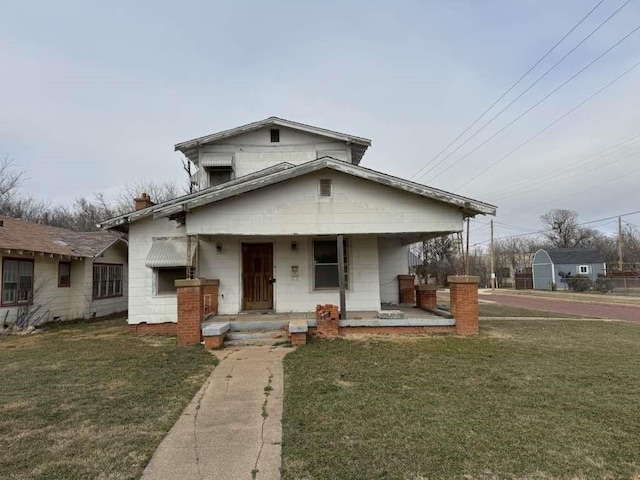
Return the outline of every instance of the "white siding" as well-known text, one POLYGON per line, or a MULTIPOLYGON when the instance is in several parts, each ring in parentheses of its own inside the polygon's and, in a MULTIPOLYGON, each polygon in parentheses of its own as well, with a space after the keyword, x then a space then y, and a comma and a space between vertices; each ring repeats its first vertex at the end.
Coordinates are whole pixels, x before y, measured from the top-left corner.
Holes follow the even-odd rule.
POLYGON ((399 288, 397 276, 400 274, 408 274, 407 246, 402 244, 398 238, 386 238, 382 237, 378 239, 379 253, 379 275, 381 303, 399 304, 399 288))
POLYGON ((270 143, 270 128, 266 128, 233 137, 219 142, 215 145, 202 147, 201 152, 234 152, 235 178, 258 171, 283 162, 288 162, 296 165, 304 163, 326 155, 345 161, 351 161, 351 148, 345 143, 290 129, 280 127, 280 142, 270 143))
POLYGON ((187 226, 189 234, 271 235, 354 234, 376 234, 418 232, 449 232, 462 230, 462 213, 452 206, 332 170, 327 169, 195 209, 189 216, 187 226), (331 178, 333 183, 333 197, 318 197, 318 181, 322 178, 331 178))
POLYGON ((149 218, 131 224, 129 234, 129 286, 128 290, 129 302, 129 323, 139 323, 143 322, 154 323, 177 322, 177 306, 176 295, 167 295, 155 296, 153 290, 153 270, 145 266, 146 259, 152 244, 153 237, 171 237, 184 235, 184 227, 179 227, 176 222, 165 219, 157 220, 149 218))
MULTIPOLYGON (((57 257, 53 258, 49 255, 40 255, 36 253, 35 256, 14 254, 1 255, 0 258, 21 258, 34 260, 34 299, 32 309, 41 304, 36 316, 45 313, 44 321, 50 321, 55 319, 66 320, 81 318, 88 318, 94 311, 97 316, 101 316, 127 310, 126 288, 122 297, 92 301, 92 259, 71 260, 71 283, 69 287, 58 287, 58 271, 60 261, 66 261, 57 257)), ((97 260, 106 263, 119 263, 124 265, 123 271, 124 281, 126 286, 127 272, 126 249, 123 245, 117 245, 106 251, 104 259, 97 260)), ((12 322, 17 318, 18 307, 0 307, 0 322, 4 322, 8 311, 7 321, 12 322)), ((0 281, 0 296, 2 288, 0 281)))

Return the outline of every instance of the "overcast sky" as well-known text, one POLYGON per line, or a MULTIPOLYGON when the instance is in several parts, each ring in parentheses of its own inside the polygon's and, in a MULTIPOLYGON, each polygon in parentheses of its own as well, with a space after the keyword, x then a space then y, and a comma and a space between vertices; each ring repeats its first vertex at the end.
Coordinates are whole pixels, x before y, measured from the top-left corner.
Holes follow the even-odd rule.
MULTIPOLYGON (((175 143, 274 115, 372 139, 373 143, 361 165, 411 179, 519 78, 597 4, 599 0, 397 1, 146 2, 82 1, 0 2, 0 157, 9 156, 29 172, 27 192, 57 203, 71 203, 75 197, 115 191, 123 184, 142 178, 161 180, 184 179, 179 155, 172 150, 175 143)), ((592 14, 472 129, 417 177, 417 181, 498 205, 496 235, 509 235, 540 228, 539 216, 551 208, 577 209, 582 222, 639 210, 640 138, 620 144, 640 134, 640 67, 631 71, 515 152, 509 153, 640 61, 640 30, 631 36, 483 146, 479 146, 640 25, 640 1, 633 0, 481 132, 448 158, 444 157, 543 74, 622 5, 626 0, 604 0, 592 14)), ((486 238, 488 218, 478 217, 471 242, 486 238)), ((616 223, 611 221, 593 225, 612 232, 616 223)), ((640 214, 624 219, 640 225, 640 214)))

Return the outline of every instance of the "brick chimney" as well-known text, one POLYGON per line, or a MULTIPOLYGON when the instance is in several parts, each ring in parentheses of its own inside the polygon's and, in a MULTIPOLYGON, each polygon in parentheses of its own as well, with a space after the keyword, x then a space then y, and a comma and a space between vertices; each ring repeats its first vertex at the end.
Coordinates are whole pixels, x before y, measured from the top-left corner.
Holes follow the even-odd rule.
POLYGON ((143 192, 138 198, 134 198, 134 202, 135 210, 139 210, 153 206, 156 204, 152 202, 150 196, 145 192, 143 192))

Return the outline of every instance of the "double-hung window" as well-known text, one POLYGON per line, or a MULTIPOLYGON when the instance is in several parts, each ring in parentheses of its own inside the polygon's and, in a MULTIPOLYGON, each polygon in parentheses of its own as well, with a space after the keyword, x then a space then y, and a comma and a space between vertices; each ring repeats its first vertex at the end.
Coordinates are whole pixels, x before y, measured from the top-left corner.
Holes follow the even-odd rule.
POLYGON ((112 297, 122 296, 123 286, 123 265, 119 264, 93 264, 93 299, 109 298, 112 297))
POLYGON ((15 259, 5 258, 3 262, 2 291, 2 306, 8 306, 30 304, 33 299, 34 269, 34 260, 15 259))
MULTIPOLYGON (((314 289, 324 289, 339 288, 338 259, 337 240, 316 240, 313 242, 314 256, 314 289)), ((348 286, 348 267, 347 242, 345 238, 344 243, 345 285, 348 286)))

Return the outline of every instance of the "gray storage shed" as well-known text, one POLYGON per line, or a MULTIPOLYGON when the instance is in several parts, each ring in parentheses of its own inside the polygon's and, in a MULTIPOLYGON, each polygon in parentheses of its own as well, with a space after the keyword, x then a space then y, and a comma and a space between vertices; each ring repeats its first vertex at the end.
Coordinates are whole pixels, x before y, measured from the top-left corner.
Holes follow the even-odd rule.
POLYGON ((567 279, 579 275, 585 275, 595 281, 599 274, 606 274, 606 265, 603 253, 597 250, 585 249, 540 249, 536 253, 533 260, 533 288, 537 290, 552 290, 553 286, 558 289, 568 289, 567 279))

